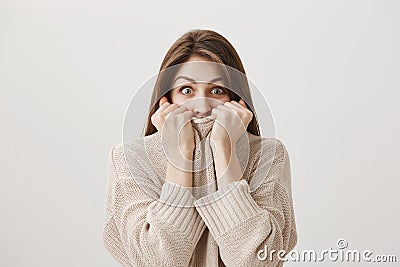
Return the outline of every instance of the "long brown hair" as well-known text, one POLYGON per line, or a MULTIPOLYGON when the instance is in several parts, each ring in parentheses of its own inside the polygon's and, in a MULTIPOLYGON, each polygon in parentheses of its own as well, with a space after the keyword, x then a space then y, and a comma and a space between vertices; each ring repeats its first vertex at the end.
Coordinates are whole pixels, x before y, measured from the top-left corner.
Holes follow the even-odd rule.
POLYGON ((170 48, 167 52, 161 65, 159 73, 152 95, 151 104, 144 132, 144 136, 150 135, 158 131, 151 121, 151 117, 159 107, 159 100, 164 94, 170 103, 172 103, 169 94, 170 89, 168 80, 171 75, 162 75, 163 71, 173 66, 184 63, 192 56, 195 55, 206 58, 211 61, 225 65, 239 71, 235 74, 231 75, 231 86, 235 86, 235 92, 229 91, 230 100, 239 101, 242 97, 247 106, 253 113, 253 117, 246 130, 255 135, 260 135, 259 125, 256 116, 245 71, 242 63, 236 51, 229 41, 217 32, 210 30, 204 30, 196 29, 188 32, 181 36, 170 48), (240 95, 236 94, 237 91, 240 95))

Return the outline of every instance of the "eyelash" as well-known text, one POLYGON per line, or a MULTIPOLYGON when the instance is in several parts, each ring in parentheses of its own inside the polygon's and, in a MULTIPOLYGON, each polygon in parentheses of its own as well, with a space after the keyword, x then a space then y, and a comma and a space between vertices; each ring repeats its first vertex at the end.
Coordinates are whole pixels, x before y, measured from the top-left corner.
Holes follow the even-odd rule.
MULTIPOLYGON (((226 94, 226 90, 223 87, 219 86, 215 86, 217 87, 213 87, 212 90, 216 89, 217 88, 221 90, 223 92, 219 94, 218 93, 215 95, 221 95, 226 94)), ((184 86, 183 86, 179 88, 179 92, 183 94, 183 95, 187 95, 188 94, 184 94, 182 93, 183 89, 188 88, 190 88, 192 90, 194 89, 190 86, 186 86, 188 85, 184 86)))

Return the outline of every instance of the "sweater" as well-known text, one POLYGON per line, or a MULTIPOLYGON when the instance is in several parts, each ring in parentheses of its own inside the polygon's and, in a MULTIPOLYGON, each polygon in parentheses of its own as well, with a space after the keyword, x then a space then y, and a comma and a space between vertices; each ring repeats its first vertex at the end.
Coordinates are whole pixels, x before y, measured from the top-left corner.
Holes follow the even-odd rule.
POLYGON ((191 192, 181 185, 165 181, 168 159, 162 148, 161 136, 159 132, 114 145, 108 155, 109 171, 105 201, 105 213, 102 234, 104 245, 111 255, 124 266, 273 266, 283 266, 283 262, 276 257, 260 259, 258 256, 261 249, 290 252, 298 242, 292 198, 290 163, 286 147, 278 139, 261 137, 247 132, 236 143, 236 151, 243 173, 241 180, 234 181, 222 188, 218 188, 209 138, 214 120, 197 119, 192 121, 196 146, 193 158, 193 186, 191 192))

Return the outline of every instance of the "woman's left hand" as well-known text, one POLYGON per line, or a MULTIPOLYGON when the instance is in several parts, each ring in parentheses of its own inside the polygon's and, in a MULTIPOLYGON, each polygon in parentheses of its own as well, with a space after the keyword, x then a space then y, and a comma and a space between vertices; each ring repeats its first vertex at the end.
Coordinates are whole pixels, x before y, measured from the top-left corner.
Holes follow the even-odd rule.
POLYGON ((236 145, 236 143, 239 139, 246 131, 248 125, 252 119, 253 114, 246 106, 245 102, 242 99, 238 102, 233 100, 229 102, 225 102, 222 106, 222 103, 212 110, 211 116, 217 119, 216 120, 211 131, 210 139, 215 145, 230 146, 236 145))

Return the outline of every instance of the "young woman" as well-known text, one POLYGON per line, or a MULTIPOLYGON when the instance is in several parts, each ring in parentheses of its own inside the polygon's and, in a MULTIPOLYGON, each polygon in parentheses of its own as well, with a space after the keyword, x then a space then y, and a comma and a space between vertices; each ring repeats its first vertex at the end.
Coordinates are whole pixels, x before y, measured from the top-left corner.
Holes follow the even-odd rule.
POLYGON ((278 139, 261 137, 243 65, 233 46, 221 34, 208 30, 194 30, 186 33, 173 44, 163 60, 153 95, 144 136, 128 143, 115 145, 112 149, 109 158, 110 174, 107 191, 103 241, 112 256, 125 266, 282 266, 284 256, 298 243, 292 199, 289 156, 284 145, 278 139))

